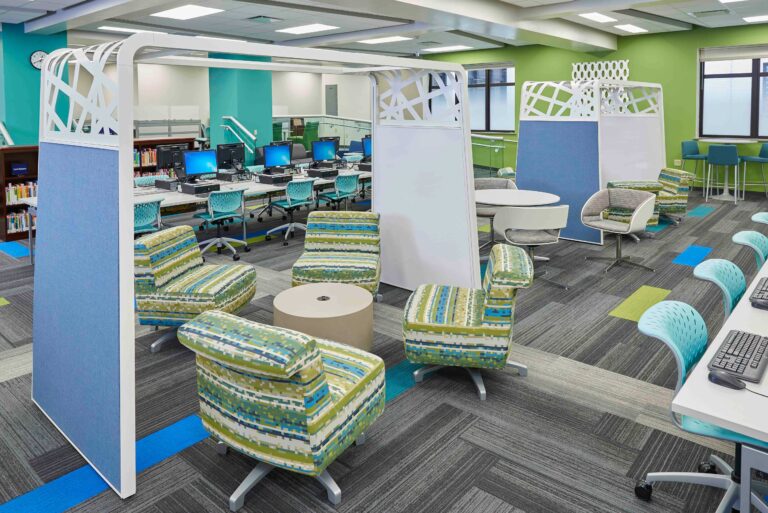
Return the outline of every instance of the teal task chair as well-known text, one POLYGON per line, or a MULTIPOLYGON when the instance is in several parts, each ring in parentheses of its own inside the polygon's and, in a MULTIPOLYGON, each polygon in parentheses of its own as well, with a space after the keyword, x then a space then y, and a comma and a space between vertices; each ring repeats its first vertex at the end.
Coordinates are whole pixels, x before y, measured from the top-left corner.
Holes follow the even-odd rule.
POLYGON ((351 198, 353 201, 357 194, 359 180, 359 176, 355 174, 351 175, 337 175, 334 182, 334 190, 330 192, 319 193, 319 199, 332 206, 333 210, 338 210, 342 202, 344 202, 346 211, 347 207, 347 203, 351 198))
POLYGON ((161 214, 160 210, 161 200, 142 202, 134 204, 134 236, 155 232, 159 230, 161 226, 161 214))
POLYGON ((308 206, 314 203, 314 180, 295 180, 288 183, 285 190, 285 198, 272 203, 272 207, 284 211, 283 219, 288 219, 288 223, 279 226, 271 229, 266 234, 265 239, 270 240, 273 233, 285 231, 285 233, 283 245, 288 245, 288 237, 294 237, 296 228, 306 231, 306 225, 294 222, 294 212, 303 206, 308 206))
POLYGON ((699 179, 697 175, 698 167, 698 162, 703 162, 702 169, 704 172, 705 170, 707 155, 700 152, 699 146, 697 140, 688 140, 682 142, 682 163, 684 168, 685 161, 690 160, 694 161, 693 176, 694 174, 693 182, 699 181, 703 182, 703 178, 699 179))
POLYGON ((134 178, 134 187, 150 187, 154 186, 157 180, 168 180, 170 176, 166 175, 155 175, 151 176, 143 176, 134 178))
POLYGON ((768 161, 768 143, 762 143, 759 154, 756 156, 744 156, 740 157, 740 160, 743 165, 742 174, 742 184, 743 188, 742 195, 742 200, 745 196, 746 188, 746 176, 748 163, 759 163, 762 177, 762 181, 765 195, 768 199, 768 183, 766 180, 766 176, 764 166, 768 161))
POLYGON ((233 191, 219 191, 211 192, 208 198, 206 212, 195 214, 195 218, 203 219, 200 230, 209 224, 215 225, 217 230, 216 237, 199 243, 202 255, 215 244, 218 255, 225 247, 232 253, 234 262, 241 259, 232 244, 244 244, 244 251, 250 251, 247 240, 244 204, 244 190, 235 190, 233 191), (225 224, 235 221, 242 223, 243 235, 243 240, 224 237, 222 231, 226 229, 225 224))
POLYGON ((735 264, 727 260, 719 259, 711 259, 698 264, 694 269, 694 276, 699 279, 711 282, 717 285, 721 289, 723 296, 724 316, 726 320, 746 291, 746 280, 744 275, 740 268, 735 264))
MULTIPOLYGON (((768 444, 693 418, 676 414, 670 410, 672 419, 677 427, 688 433, 736 443, 736 464, 733 468, 716 455, 710 455, 708 461, 698 465, 698 472, 660 472, 648 473, 644 480, 640 480, 635 487, 635 495, 646 502, 651 500, 654 483, 669 482, 705 485, 726 491, 716 512, 730 511, 731 506, 738 505, 740 486, 740 471, 739 464, 742 443, 768 450, 768 444)), ((707 347, 708 334, 705 322, 699 313, 693 308, 685 303, 674 301, 663 301, 651 307, 643 314, 638 323, 638 329, 643 334, 661 341, 669 347, 676 361, 678 373, 675 393, 679 391, 691 370, 703 356, 707 347)))
POLYGON ((734 243, 748 247, 754 250, 758 270, 762 267, 768 257, 768 237, 756 231, 742 231, 733 235, 732 240, 734 243))

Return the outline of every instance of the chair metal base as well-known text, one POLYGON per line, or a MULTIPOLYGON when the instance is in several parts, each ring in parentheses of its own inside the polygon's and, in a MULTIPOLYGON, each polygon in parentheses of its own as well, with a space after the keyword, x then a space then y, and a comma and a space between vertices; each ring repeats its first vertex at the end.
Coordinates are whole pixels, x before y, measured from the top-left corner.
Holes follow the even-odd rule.
POLYGON ((165 346, 175 342, 177 342, 177 328, 170 329, 151 344, 150 348, 150 352, 156 353, 162 350, 165 346))
MULTIPOLYGON (((463 367, 469 374, 476 388, 480 400, 483 401, 488 397, 480 369, 474 368, 463 367)), ((422 382, 427 375, 446 367, 443 365, 428 365, 418 369, 413 372, 414 381, 418 383, 422 382)), ((527 366, 516 362, 508 361, 507 366, 517 369, 521 377, 526 377, 528 371, 527 366)))
POLYGON ((271 229, 267 231, 266 235, 270 236, 274 233, 282 231, 285 231, 284 238, 284 244, 287 244, 288 237, 295 232, 296 229, 304 230, 302 231, 306 232, 308 227, 304 224, 296 222, 290 222, 271 229))
POLYGON ((249 248, 246 242, 238 239, 223 237, 217 237, 198 243, 201 248, 201 254, 205 254, 211 247, 216 246, 218 253, 225 248, 232 253, 233 257, 237 255, 237 251, 232 244, 245 244, 245 248, 249 248))
POLYGON ((623 238, 621 234, 616 234, 616 253, 615 257, 590 256, 586 256, 584 260, 597 261, 607 261, 612 263, 606 267, 604 271, 606 273, 613 268, 621 264, 625 264, 653 272, 655 272, 655 269, 631 260, 631 256, 622 256, 622 240, 623 238))
POLYGON ((481 250, 496 243, 493 222, 493 217, 491 217, 490 220, 490 238, 491 239, 479 246, 480 251, 481 250))

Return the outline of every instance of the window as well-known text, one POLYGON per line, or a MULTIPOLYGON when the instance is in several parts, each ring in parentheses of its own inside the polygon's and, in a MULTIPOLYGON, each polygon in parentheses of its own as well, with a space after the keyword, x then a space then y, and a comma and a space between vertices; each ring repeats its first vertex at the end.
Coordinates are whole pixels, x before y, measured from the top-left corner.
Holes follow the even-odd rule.
POLYGON ((742 59, 707 61, 701 63, 701 70, 699 132, 701 136, 718 137, 734 137, 755 138, 768 136, 768 58, 757 59, 742 59))
MULTIPOLYGON (((515 67, 497 67, 487 69, 469 69, 468 74, 468 83, 470 106, 470 128, 474 131, 515 131, 515 67)), ((430 90, 437 88, 430 78, 430 90)), ((442 107, 433 104, 432 109, 438 108, 442 107)))

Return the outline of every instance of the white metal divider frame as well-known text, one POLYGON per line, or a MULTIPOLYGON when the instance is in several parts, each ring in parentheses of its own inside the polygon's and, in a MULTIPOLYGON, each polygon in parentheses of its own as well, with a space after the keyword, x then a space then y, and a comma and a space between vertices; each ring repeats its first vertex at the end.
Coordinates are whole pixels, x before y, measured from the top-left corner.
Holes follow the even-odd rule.
MULTIPOLYGON (((452 169, 451 177, 458 179, 449 190, 421 190, 421 205, 431 205, 433 216, 439 216, 447 204, 462 220, 461 225, 426 224, 413 213, 409 202, 377 192, 374 207, 387 210, 387 216, 398 215, 402 226, 412 219, 416 230, 431 230, 404 254, 390 249, 401 245, 398 234, 386 229, 382 242, 382 266, 386 275, 388 269, 424 269, 434 281, 479 287, 479 268, 469 125, 466 73, 460 65, 436 61, 407 59, 367 54, 230 41, 207 40, 192 37, 141 32, 121 41, 86 48, 57 50, 46 58, 41 77, 40 142, 79 147, 118 150, 118 251, 114 277, 119 289, 119 315, 112 321, 120 334, 117 340, 101 340, 105 344, 116 344, 120 373, 114 377, 119 391, 120 415, 120 448, 109 449, 119 451, 120 483, 109 483, 122 499, 136 492, 135 415, 135 347, 133 260, 133 77, 135 61, 228 68, 333 73, 365 73, 396 85, 392 78, 405 69, 424 76, 429 73, 449 75, 455 79, 440 90, 410 98, 396 87, 374 88, 373 117, 376 126, 398 131, 406 138, 410 132, 429 130, 432 138, 442 136, 441 157, 452 169), (452 265, 441 275, 433 270, 433 256, 442 249, 429 245, 432 240, 458 240, 459 250, 450 255, 452 265), (449 95, 455 109, 444 119, 434 119, 429 115, 412 115, 427 106, 430 98, 438 94, 449 95), (272 61, 222 60, 185 54, 201 52, 270 57, 272 61), (86 96, 77 91, 79 73, 90 74, 93 80, 86 96), (117 61, 117 81, 104 72, 105 64, 117 61)), ((418 173, 430 166, 430 155, 412 156, 411 168, 418 173)), ((377 186, 385 191, 395 177, 380 169, 375 178, 377 186)), ((397 285, 413 288, 422 282, 396 281, 397 285)), ((72 322, 88 322, 89 312, 82 312, 83 319, 71 319, 72 322)), ((386 165, 386 160, 374 154, 375 165, 386 165)), ((377 140, 379 130, 373 129, 374 146, 381 146, 377 140)), ((67 262, 61 262, 60 272, 67 273, 67 262)), ((71 294, 85 294, 87 290, 72 290, 71 294)), ((76 402, 84 398, 68 398, 76 402)))

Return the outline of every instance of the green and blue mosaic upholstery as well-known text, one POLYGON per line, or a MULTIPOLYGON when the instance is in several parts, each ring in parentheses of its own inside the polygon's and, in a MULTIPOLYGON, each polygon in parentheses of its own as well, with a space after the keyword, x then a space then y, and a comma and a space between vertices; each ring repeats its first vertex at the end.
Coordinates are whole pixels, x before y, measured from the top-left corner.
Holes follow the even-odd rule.
POLYGON ((511 348, 515 303, 518 289, 529 287, 533 281, 533 265, 527 253, 522 248, 504 244, 497 244, 492 248, 481 290, 441 285, 421 285, 411 295, 406 305, 403 324, 406 358, 415 363, 482 368, 504 368, 511 348))
POLYGON ((375 294, 378 290, 380 275, 380 249, 379 214, 370 212, 340 211, 313 211, 308 217, 304 252, 294 265, 292 271, 292 280, 293 286, 312 283, 344 283, 357 285, 375 294))
POLYGON ((295 331, 261 324, 217 311, 202 314, 179 329, 179 341, 197 354, 198 389, 203 426, 212 436, 248 456, 281 468, 316 477, 367 429, 383 411, 385 402, 384 363, 379 357, 349 346, 312 337, 295 331))
POLYGON ((179 326, 200 314, 213 309, 234 312, 249 302, 254 296, 256 289, 256 273, 253 267, 246 264, 224 265, 207 265, 203 263, 193 228, 189 226, 179 226, 141 237, 135 243, 135 261, 134 265, 136 306, 140 325, 179 326))
MULTIPOLYGON (((658 196, 665 187, 661 182, 653 181, 611 181, 606 185, 609 189, 613 188, 639 190, 654 193, 657 197, 653 215, 648 222, 646 226, 655 226, 659 224, 659 203, 658 196)), ((609 207, 603 214, 603 218, 608 220, 626 223, 630 223, 634 210, 620 207, 609 207)))

